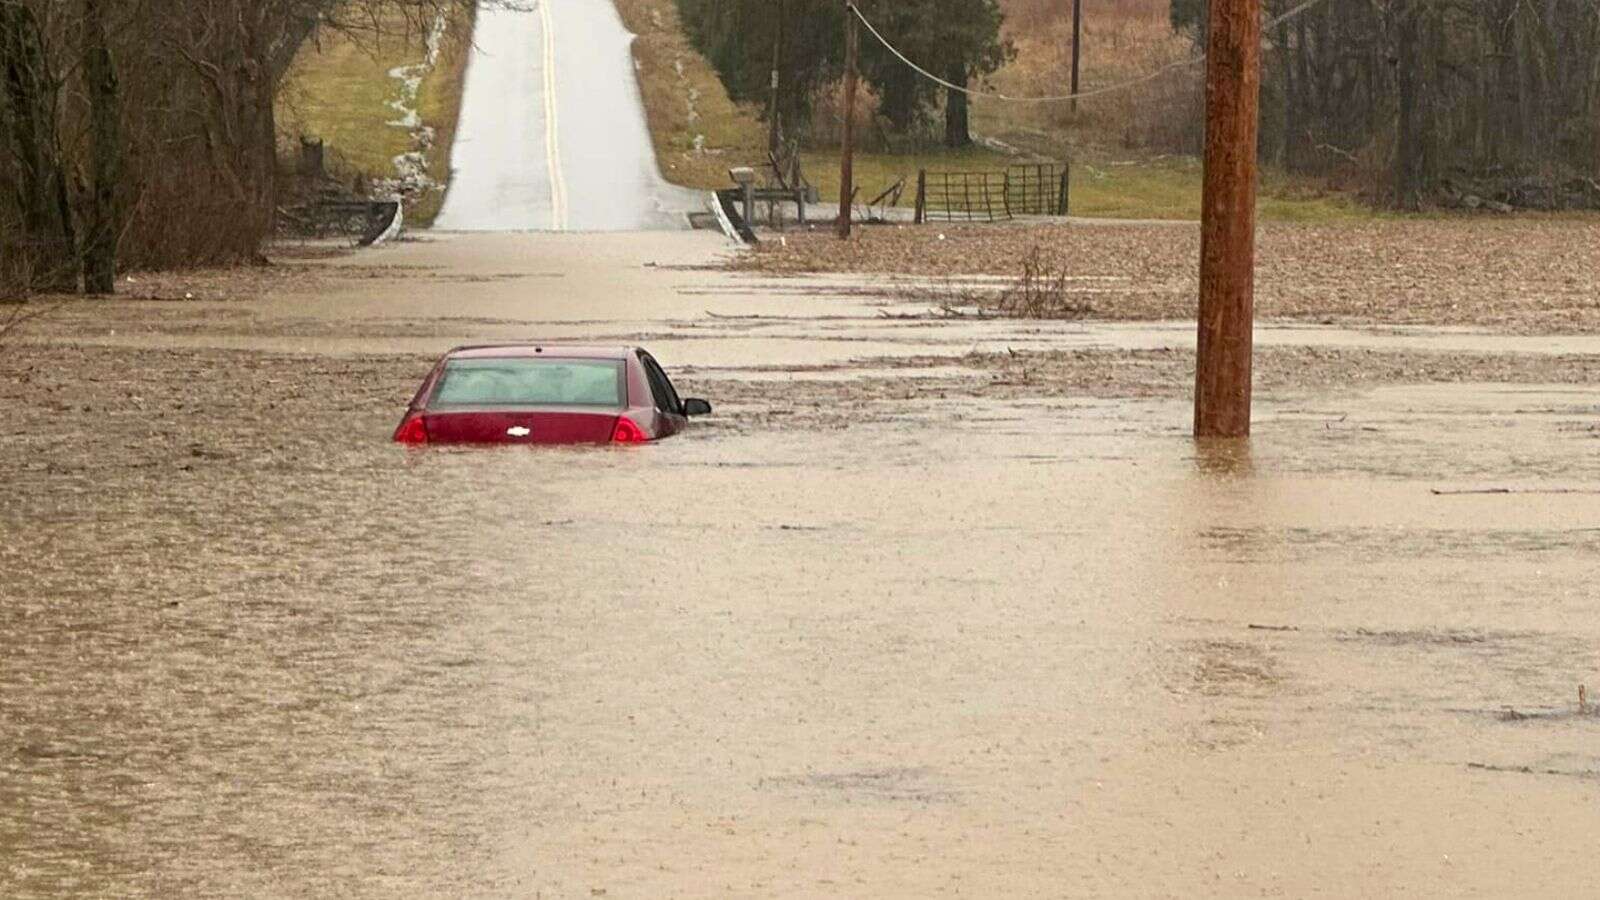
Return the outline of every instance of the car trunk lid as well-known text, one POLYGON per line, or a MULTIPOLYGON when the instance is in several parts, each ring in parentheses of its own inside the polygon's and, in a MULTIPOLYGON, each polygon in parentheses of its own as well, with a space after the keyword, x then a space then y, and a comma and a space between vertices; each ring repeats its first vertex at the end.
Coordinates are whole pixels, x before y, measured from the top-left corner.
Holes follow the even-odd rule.
POLYGON ((580 410, 499 409, 495 410, 454 410, 425 413, 425 425, 430 443, 581 444, 610 442, 619 411, 613 410, 580 410))

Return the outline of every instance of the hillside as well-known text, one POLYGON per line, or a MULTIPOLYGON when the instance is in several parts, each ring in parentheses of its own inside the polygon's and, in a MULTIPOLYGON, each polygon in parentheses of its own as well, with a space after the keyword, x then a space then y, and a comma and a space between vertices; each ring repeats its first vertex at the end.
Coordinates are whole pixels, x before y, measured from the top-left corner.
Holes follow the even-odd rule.
MULTIPOLYGON (((1199 212, 1199 174, 1193 111, 1199 102, 1199 68, 1181 70, 1126 91, 1084 100, 1075 114, 1067 103, 1037 104, 978 98, 972 104, 973 131, 981 146, 955 153, 932 147, 901 153, 863 152, 857 161, 858 181, 869 195, 921 168, 994 168, 1017 158, 1066 159, 1074 164, 1073 213, 1091 217, 1196 219, 1199 212)), ((446 22, 434 65, 423 70, 415 101, 419 129, 402 128, 394 103, 406 101, 405 87, 395 71, 427 61, 427 35, 387 38, 360 45, 339 38, 307 46, 296 64, 291 89, 280 106, 280 124, 286 136, 303 134, 325 138, 338 171, 382 180, 400 178, 395 159, 423 151, 422 179, 413 179, 410 222, 426 226, 437 211, 449 173, 449 153, 459 107, 470 22, 446 22), (429 128, 433 138, 425 151, 418 142, 429 128)), ((634 46, 640 89, 662 174, 672 183, 697 188, 724 187, 729 167, 765 161, 765 131, 758 108, 733 103, 713 68, 687 39, 675 0, 614 0, 627 27, 638 36, 634 46)), ((1171 32, 1166 0, 1087 0, 1084 9, 1083 89, 1092 89, 1143 75, 1192 53, 1188 40, 1171 32)), ((1001 0, 1017 56, 982 86, 1016 96, 1065 93, 1070 83, 1071 5, 1053 0, 1001 0)), ((1317 220, 1367 215, 1360 207, 1312 182, 1268 173, 1263 182, 1263 215, 1270 219, 1317 220)), ((837 200, 837 154, 826 144, 836 106, 823 101, 816 126, 820 145, 805 152, 805 172, 827 200, 837 200)))
MULTIPOLYGON (((1200 138, 1201 69, 1186 66, 1133 88, 1087 99, 1074 111, 1069 103, 1023 103, 980 97, 971 103, 972 129, 979 146, 953 152, 930 144, 882 152, 881 129, 868 123, 866 149, 857 152, 857 182, 869 197, 903 177, 912 182, 918 169, 999 168, 1017 159, 1066 160, 1074 164, 1072 211, 1085 217, 1196 219, 1200 209, 1200 166, 1196 153, 1200 138)), ((1191 41, 1171 30, 1168 0, 1085 0, 1080 89, 1091 90, 1137 78, 1192 55, 1191 41)), ((1070 90, 1071 5, 1061 0, 999 0, 1007 18, 1003 31, 1016 47, 1016 57, 978 87, 1018 97, 1065 94, 1070 90)), ((1267 219, 1310 221, 1367 217, 1372 212, 1316 181, 1268 171, 1263 175, 1261 213, 1267 219)), ((830 202, 838 198, 837 152, 833 147, 839 103, 826 94, 818 100, 812 145, 803 156, 807 176, 830 202)), ((726 95, 709 64, 689 45, 674 14, 650 21, 678 57, 687 60, 697 84, 713 83, 719 103, 726 95)), ((656 111, 681 114, 681 100, 650 104, 659 147, 682 142, 681 134, 661 134, 656 111)), ((758 110, 733 107, 724 121, 737 122, 740 135, 759 128, 758 110)), ((647 97, 677 79, 655 75, 662 66, 641 67, 647 97)), ((705 186, 727 184, 723 165, 702 166, 705 186)), ((669 9, 677 6, 669 0, 621 0, 621 5, 669 9)), ((765 158, 758 137, 746 159, 765 158)), ((753 142, 729 140, 724 145, 735 149, 753 142)), ((901 199, 906 206, 914 201, 909 190, 901 199)))
POLYGON ((299 137, 324 140, 329 173, 352 182, 358 176, 406 195, 408 222, 426 227, 437 213, 449 178, 450 155, 459 111, 462 79, 470 50, 471 16, 462 14, 436 21, 426 32, 392 21, 388 33, 373 35, 358 42, 340 34, 309 42, 298 54, 277 107, 281 152, 292 153, 299 137))
POLYGON ((633 45, 642 96, 663 176, 673 183, 695 188, 720 188, 729 185, 728 168, 765 157, 765 132, 755 110, 734 105, 710 64, 690 44, 684 32, 675 0, 614 0, 626 26, 639 37, 633 45))
MULTIPOLYGON (((979 98, 972 103, 975 125, 984 135, 1039 151, 1069 143, 1076 152, 1094 155, 1195 153, 1201 138, 1197 114, 1202 100, 1201 67, 1183 67, 1127 90, 1086 98, 1074 108, 1069 102, 1021 103, 979 98)), ((1194 49, 1188 37, 1175 33, 1170 24, 1170 0, 1084 0, 1079 90, 1087 92, 1137 79, 1192 56, 1194 49)), ((988 87, 1014 97, 1066 94, 1070 88, 1072 30, 1071 3, 1060 0, 999 0, 1006 14, 1005 32, 1017 49, 1016 59, 991 77, 988 87)))

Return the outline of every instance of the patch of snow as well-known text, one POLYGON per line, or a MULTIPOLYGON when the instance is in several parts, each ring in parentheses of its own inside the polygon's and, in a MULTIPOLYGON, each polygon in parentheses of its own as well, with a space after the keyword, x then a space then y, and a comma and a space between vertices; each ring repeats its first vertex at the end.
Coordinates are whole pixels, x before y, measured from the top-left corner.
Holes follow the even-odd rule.
POLYGON ((445 15, 440 13, 431 25, 425 40, 425 56, 422 62, 390 69, 388 75, 399 82, 399 96, 387 104, 400 116, 386 124, 409 131, 413 148, 393 158, 396 177, 375 181, 373 186, 376 193, 398 200, 413 198, 418 194, 442 187, 429 175, 429 157, 436 139, 436 130, 423 124, 417 106, 419 92, 423 81, 437 65, 448 23, 445 15))

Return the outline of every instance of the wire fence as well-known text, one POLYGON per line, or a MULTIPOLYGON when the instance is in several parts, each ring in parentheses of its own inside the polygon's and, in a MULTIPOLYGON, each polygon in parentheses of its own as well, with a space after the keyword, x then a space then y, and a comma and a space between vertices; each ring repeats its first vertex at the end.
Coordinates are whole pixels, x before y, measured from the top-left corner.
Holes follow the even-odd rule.
POLYGON ((1064 164, 1044 164, 1016 165, 1008 167, 1006 174, 1006 204, 1011 215, 1066 215, 1068 203, 1068 169, 1064 164))
POLYGON ((1061 163, 1012 165, 1004 170, 952 171, 918 171, 915 221, 982 222, 1006 221, 1021 215, 1066 215, 1069 207, 1069 168, 1061 163))
POLYGON ((1012 218, 1006 204, 1006 173, 977 171, 937 172, 919 172, 918 209, 918 220, 969 221, 995 221, 1012 218))

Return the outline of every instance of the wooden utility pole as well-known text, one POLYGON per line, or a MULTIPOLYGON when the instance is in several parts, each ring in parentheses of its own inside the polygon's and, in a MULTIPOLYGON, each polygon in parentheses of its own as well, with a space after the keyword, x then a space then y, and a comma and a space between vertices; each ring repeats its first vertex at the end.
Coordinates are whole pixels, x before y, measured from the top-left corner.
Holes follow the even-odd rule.
POLYGON ((1082 29, 1081 0, 1073 0, 1073 37, 1071 67, 1071 82, 1070 91, 1073 96, 1070 102, 1072 113, 1076 113, 1078 106, 1076 95, 1079 91, 1080 49, 1082 29))
POLYGON ((844 84, 840 192, 840 206, 837 228, 840 239, 848 239, 850 235, 854 191, 853 174, 854 113, 857 87, 858 30, 853 3, 849 0, 844 0, 846 27, 846 52, 844 84))
POLYGON ((784 34, 787 0, 779 0, 774 28, 774 35, 770 87, 771 93, 769 115, 769 153, 776 159, 780 150, 780 82, 781 50, 784 39, 784 34))
POLYGON ((1196 437, 1245 437, 1250 431, 1253 337, 1253 277, 1260 70, 1261 21, 1259 0, 1209 0, 1209 32, 1206 67, 1206 118, 1194 431, 1196 437))

